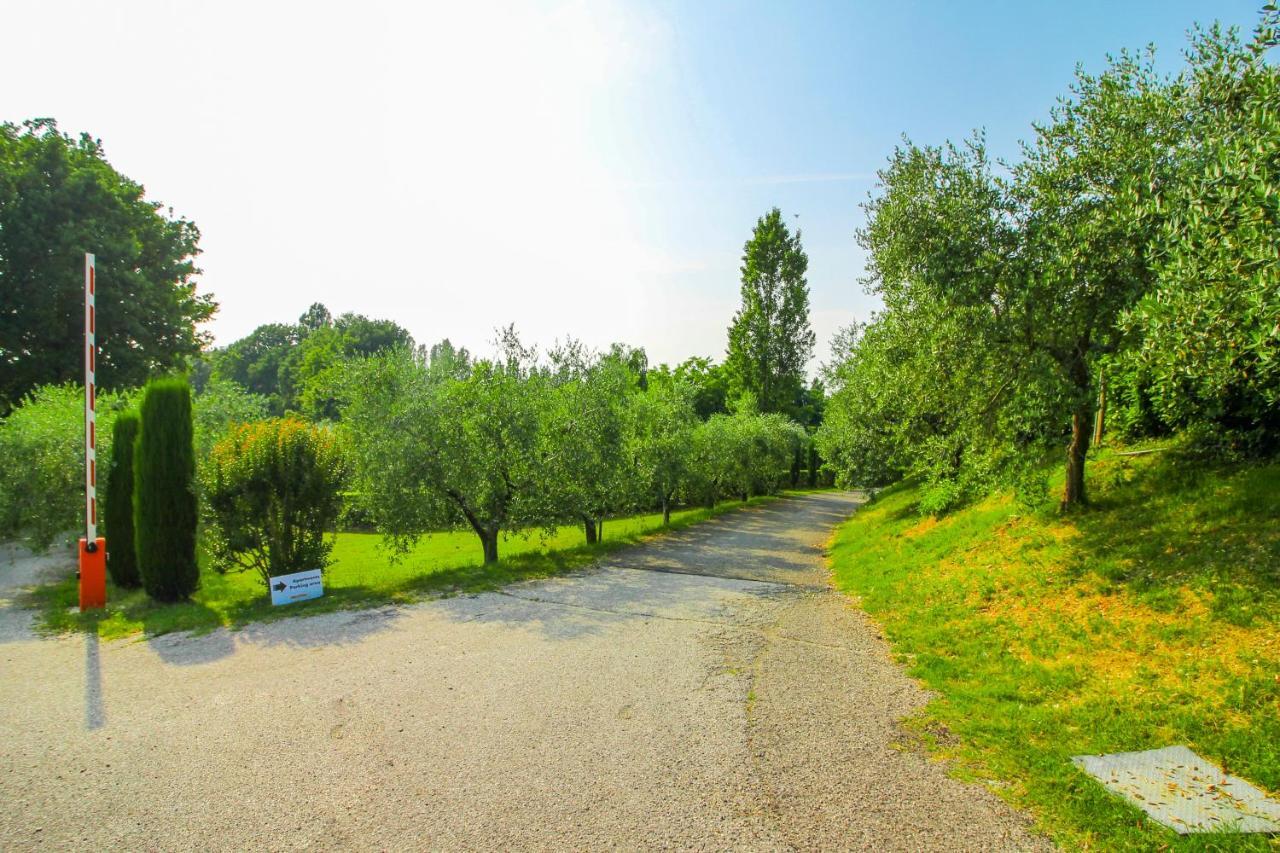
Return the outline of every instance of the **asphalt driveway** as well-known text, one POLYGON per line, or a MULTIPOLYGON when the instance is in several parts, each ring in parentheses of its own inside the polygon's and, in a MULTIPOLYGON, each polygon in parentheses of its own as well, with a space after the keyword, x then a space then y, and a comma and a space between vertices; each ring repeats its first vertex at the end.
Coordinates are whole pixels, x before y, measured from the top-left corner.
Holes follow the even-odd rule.
POLYGON ((1045 845, 986 788, 949 779, 943 766, 911 748, 898 722, 928 699, 891 661, 875 627, 846 598, 827 589, 821 549, 833 526, 857 508, 853 494, 815 494, 738 512, 611 556, 596 569, 477 596, 275 622, 231 632, 102 643, 80 635, 41 640, 30 633, 28 616, 9 607, 0 624, 0 849, 110 847, 140 849, 444 848, 1027 849, 1045 845))

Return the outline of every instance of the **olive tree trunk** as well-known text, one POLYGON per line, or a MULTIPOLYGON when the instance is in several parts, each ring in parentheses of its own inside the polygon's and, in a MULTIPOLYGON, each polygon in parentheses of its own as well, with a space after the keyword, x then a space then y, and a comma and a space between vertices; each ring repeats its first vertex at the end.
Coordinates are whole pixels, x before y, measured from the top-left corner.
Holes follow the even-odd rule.
POLYGON ((494 529, 487 529, 477 531, 482 543, 484 558, 484 564, 487 565, 498 562, 499 557, 498 552, 498 530, 494 529))
POLYGON ((1072 428, 1071 439, 1067 449, 1066 470, 1066 480, 1061 505, 1063 510, 1084 504, 1086 500, 1085 483, 1085 466, 1090 436, 1090 412, 1087 406, 1081 406, 1072 414, 1072 428))

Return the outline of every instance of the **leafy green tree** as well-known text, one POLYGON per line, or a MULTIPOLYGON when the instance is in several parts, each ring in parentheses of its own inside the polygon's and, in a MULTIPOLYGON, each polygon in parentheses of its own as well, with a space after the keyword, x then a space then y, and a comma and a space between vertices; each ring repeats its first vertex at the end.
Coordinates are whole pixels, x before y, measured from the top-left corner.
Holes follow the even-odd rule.
POLYGON ((333 318, 326 306, 318 302, 312 304, 304 314, 299 318, 299 325, 309 333, 333 326, 333 318))
POLYGON ((107 540, 107 569, 115 585, 127 588, 141 587, 134 539, 133 496, 134 479, 133 468, 133 454, 140 421, 138 413, 124 410, 115 419, 112 431, 110 464, 107 474, 103 499, 104 534, 107 540))
POLYGON ((199 569, 196 557, 196 541, 198 517, 195 473, 194 435, 190 389, 186 378, 153 379, 145 388, 139 409, 140 423, 134 451, 134 503, 135 543, 139 574, 147 594, 158 601, 179 601, 188 598, 199 586, 199 569))
MULTIPOLYGON (((0 538, 26 537, 34 549, 44 549, 66 530, 84 529, 85 501, 84 443, 85 439, 84 392, 81 386, 68 384, 36 387, 0 423, 0 538)), ((106 392, 97 394, 97 455, 104 463, 112 458, 113 419, 130 405, 128 395, 106 392)), ((101 496, 109 490, 109 479, 101 485, 101 496)))
POLYGON ((725 368, 736 391, 753 393, 762 412, 791 412, 804 381, 805 367, 812 356, 815 337, 809 325, 809 292, 805 277, 808 263, 799 231, 792 237, 779 209, 775 208, 757 221, 751 238, 744 246, 741 292, 742 304, 731 323, 725 368))
POLYGON ((908 400, 932 433, 930 441, 898 441, 914 455, 909 468, 928 467, 947 504, 987 487, 996 475, 1024 472, 1037 444, 1069 432, 1063 508, 1085 501, 1084 472, 1097 394, 1096 370, 1100 360, 1123 344, 1117 321, 1152 285, 1145 251, 1155 227, 1134 214, 1135 175, 1159 185, 1167 175, 1175 114, 1165 96, 1167 82, 1155 72, 1153 62, 1123 54, 1098 76, 1079 74, 1071 97, 1060 102, 1006 180, 995 177, 980 138, 959 147, 898 149, 881 176, 884 191, 867 205, 868 223, 859 238, 870 254, 868 285, 886 304, 886 331, 910 354, 911 370, 889 370, 901 387, 885 390, 908 400))
POLYGON ((122 389, 138 385, 154 372, 179 368, 199 352, 206 338, 196 328, 217 310, 212 298, 196 293, 194 256, 198 253, 199 231, 192 222, 163 213, 161 204, 145 200, 143 186, 118 173, 107 161, 100 142, 85 134, 76 139, 60 132, 52 119, 35 119, 19 125, 0 124, 0 415, 39 385, 79 380, 83 369, 83 254, 96 253, 98 289, 96 295, 97 376, 100 387, 122 389))
POLYGON ((316 302, 300 317, 297 325, 273 323, 261 325, 247 336, 229 345, 214 356, 213 377, 233 381, 268 400, 270 412, 277 416, 289 412, 301 413, 314 420, 335 420, 342 405, 336 390, 341 386, 340 373, 346 361, 402 346, 413 346, 410 334, 393 321, 372 319, 350 312, 333 319, 325 305, 316 302))
POLYGON ((728 412, 729 380, 724 366, 715 364, 710 358, 700 357, 692 357, 677 365, 672 375, 674 381, 687 384, 692 390, 693 398, 692 403, 699 418, 705 420, 715 414, 728 412))
POLYGON ((716 414, 693 429, 685 487, 690 498, 714 507, 719 500, 728 495, 736 495, 746 502, 754 494, 770 493, 781 487, 789 477, 790 466, 795 450, 808 439, 803 429, 785 416, 776 413, 760 414, 745 405, 732 415, 716 414))
POLYGON ((990 299, 1014 355, 1020 348, 1051 366, 1050 380, 1061 396, 1064 417, 1070 424, 1062 507, 1070 507, 1085 502, 1085 464, 1093 427, 1094 406, 1098 395, 1097 368, 1101 358, 1123 345, 1118 320, 1154 286, 1147 254, 1159 222, 1137 215, 1138 199, 1169 182, 1178 134, 1178 115, 1170 96, 1170 82, 1155 70, 1153 54, 1141 60, 1124 52, 1096 77, 1079 72, 1071 97, 1060 102, 1015 167, 1011 193, 1020 226, 1019 255, 1006 261, 1009 269, 990 299))
POLYGON ((695 426, 690 438, 686 473, 682 485, 682 492, 687 503, 700 503, 712 508, 728 493, 732 491, 735 458, 731 452, 736 438, 731 434, 732 421, 729 415, 716 414, 695 426))
POLYGON ((1159 173, 1139 176, 1155 193, 1134 192, 1143 219, 1157 226, 1151 251, 1156 285, 1134 306, 1124 325, 1139 340, 1134 353, 1137 369, 1150 380, 1146 388, 1151 405, 1166 423, 1180 426, 1200 422, 1219 425, 1263 448, 1272 449, 1280 442, 1280 259, 1275 252, 1280 212, 1280 70, 1265 57, 1276 44, 1280 14, 1273 3, 1265 9, 1253 41, 1245 44, 1232 32, 1215 27, 1194 37, 1184 84, 1171 90, 1180 125, 1173 178, 1161 180, 1159 173))
POLYGON ((456 347, 446 338, 431 347, 427 355, 427 362, 433 373, 442 376, 460 379, 464 378, 471 373, 472 361, 469 351, 464 347, 460 348, 456 347))
POLYGON ((255 571, 267 587, 272 577, 312 569, 327 567, 332 544, 323 534, 334 527, 340 510, 342 488, 347 476, 346 464, 333 432, 293 419, 277 419, 238 426, 214 447, 210 463, 202 475, 207 507, 208 541, 217 571, 246 570, 255 571))
POLYGON ((423 356, 403 347, 352 364, 344 394, 348 400, 341 424, 352 452, 358 495, 377 527, 402 552, 425 533, 447 528, 470 527, 480 539, 486 564, 497 561, 499 536, 503 531, 535 526, 552 527, 557 516, 544 483, 546 467, 538 452, 545 446, 541 433, 546 379, 532 369, 530 354, 509 334, 503 359, 475 361, 465 379, 433 373, 423 356))
POLYGON ((635 474, 642 489, 654 496, 662 512, 664 526, 669 524, 672 504, 688 475, 691 463, 691 441, 699 420, 693 404, 694 391, 688 383, 674 382, 651 383, 646 393, 632 395, 628 400, 626 432, 629 456, 633 461, 635 474))
POLYGON ((543 474, 551 503, 569 520, 582 524, 588 545, 598 541, 605 516, 627 509, 635 501, 636 482, 626 451, 626 409, 628 400, 641 377, 631 353, 615 348, 608 357, 596 358, 578 342, 572 340, 551 352, 551 366, 540 432, 546 444, 541 456, 547 461, 543 474))
POLYGON ((246 337, 236 341, 217 353, 214 359, 213 378, 234 382, 247 390, 268 400, 271 414, 283 414, 288 404, 281 385, 281 372, 287 358, 302 336, 301 328, 287 324, 269 323, 258 327, 246 337))

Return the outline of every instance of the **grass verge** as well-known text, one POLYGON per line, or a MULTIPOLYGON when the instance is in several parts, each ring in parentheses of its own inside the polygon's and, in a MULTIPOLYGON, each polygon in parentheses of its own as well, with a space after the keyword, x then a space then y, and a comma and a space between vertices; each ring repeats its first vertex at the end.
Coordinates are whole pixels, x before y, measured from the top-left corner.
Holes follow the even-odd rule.
MULTIPOLYGON (((495 566, 483 567, 479 542, 471 532, 445 532, 425 536, 413 551, 394 562, 375 533, 338 533, 330 565, 325 572, 325 593, 322 598, 274 608, 260 579, 252 573, 219 574, 202 564, 200 589, 187 603, 155 604, 141 590, 126 590, 109 583, 106 610, 81 614, 77 609, 78 593, 75 578, 39 587, 31 593, 31 603, 40 610, 37 627, 44 632, 95 631, 106 639, 138 634, 157 635, 175 631, 205 632, 221 627, 238 627, 248 623, 394 603, 406 603, 427 598, 491 590, 516 581, 545 577, 584 567, 612 551, 655 535, 684 528, 745 506, 740 502, 729 502, 712 509, 698 508, 673 511, 669 528, 663 528, 660 514, 645 514, 604 521, 604 540, 592 546, 584 544, 581 526, 563 526, 550 536, 513 534, 500 545, 501 560, 495 566)), ((745 507, 770 503, 775 497, 754 497, 745 507)))
POLYGON ((941 518, 922 518, 915 509, 917 491, 908 483, 884 491, 839 530, 830 547, 835 582, 879 621, 908 670, 938 695, 910 727, 962 777, 985 779, 1005 798, 1032 811, 1042 829, 1067 849, 1280 849, 1280 843, 1260 836, 1177 836, 1103 789, 1069 762, 1071 755, 1146 749, 1181 743, 1269 791, 1280 789, 1280 465, 1228 466, 1197 463, 1175 451, 1126 457, 1105 451, 1089 464, 1090 508, 1064 517, 1051 509, 1027 510, 1005 493, 941 518))

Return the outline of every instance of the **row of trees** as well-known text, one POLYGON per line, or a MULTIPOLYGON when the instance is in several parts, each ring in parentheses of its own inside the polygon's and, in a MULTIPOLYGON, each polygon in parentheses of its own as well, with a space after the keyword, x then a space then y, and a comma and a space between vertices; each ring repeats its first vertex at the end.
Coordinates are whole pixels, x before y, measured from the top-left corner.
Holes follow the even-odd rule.
POLYGON ((1252 450, 1275 449, 1280 438, 1280 265, 1275 238, 1280 220, 1280 72, 1264 58, 1277 39, 1277 10, 1271 6, 1250 43, 1218 28, 1195 32, 1186 68, 1175 76, 1158 74, 1152 56, 1121 55, 1096 77, 1083 73, 1014 163, 992 164, 979 135, 960 145, 899 147, 880 174, 881 189, 866 206, 867 224, 858 237, 870 256, 865 284, 885 305, 872 321, 842 334, 825 378, 833 390, 817 444, 844 481, 875 485, 912 473, 929 482, 927 509, 944 509, 1003 480, 1022 481, 1041 462, 1046 447, 1067 444, 1063 507, 1085 502, 1085 467, 1105 378, 1111 422, 1137 433, 1205 426, 1252 450))
MULTIPOLYGON (((495 560, 502 533, 578 523, 588 543, 598 540, 606 517, 641 509, 659 509, 666 524, 676 504, 714 505, 725 498, 747 499, 798 482, 810 435, 783 414, 758 412, 750 395, 738 400, 734 412, 698 416, 698 385, 667 372, 646 372, 635 350, 619 346, 599 355, 574 342, 557 348, 541 360, 508 330, 503 334, 500 357, 478 360, 444 342, 428 350, 401 347, 345 363, 332 389, 339 406, 336 421, 316 426, 295 418, 271 418, 267 400, 225 379, 209 380, 193 400, 185 380, 157 380, 135 395, 104 395, 99 402, 103 516, 112 578, 121 586, 143 586, 158 600, 180 599, 195 589, 196 499, 204 521, 202 538, 217 569, 257 571, 262 578, 326 563, 329 546, 323 535, 335 527, 343 499, 401 546, 428 532, 461 526, 477 532, 486 560, 495 560)), ((26 535, 39 547, 80 520, 82 391, 69 385, 41 388, 0 423, 0 536, 26 535)))
POLYGON ((605 517, 641 507, 660 507, 666 521, 675 500, 713 504, 728 496, 743 498, 778 489, 792 476, 793 461, 809 439, 803 429, 782 415, 757 413, 747 400, 734 414, 716 414, 704 421, 697 416, 692 385, 650 375, 642 388, 637 370, 617 351, 598 357, 574 342, 555 349, 543 363, 507 329, 498 358, 473 360, 400 349, 355 363, 343 385, 344 406, 339 430, 351 452, 359 498, 379 529, 404 548, 426 532, 449 527, 469 527, 480 538, 486 562, 497 560, 500 534, 515 529, 548 529, 567 523, 581 524, 588 542, 596 541, 605 517))

